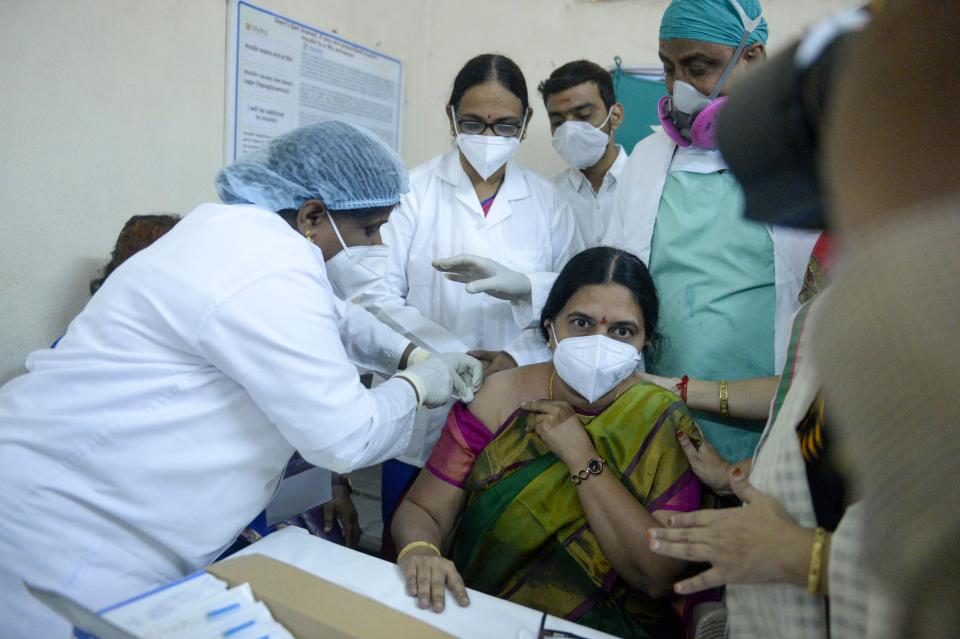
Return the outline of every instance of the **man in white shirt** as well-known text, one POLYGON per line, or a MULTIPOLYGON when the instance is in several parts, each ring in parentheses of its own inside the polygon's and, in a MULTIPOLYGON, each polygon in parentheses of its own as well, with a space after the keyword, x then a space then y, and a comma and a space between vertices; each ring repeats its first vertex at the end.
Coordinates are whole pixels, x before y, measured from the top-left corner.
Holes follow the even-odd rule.
POLYGON ((570 167, 551 179, 561 200, 568 202, 574 212, 577 224, 587 248, 601 245, 613 211, 617 184, 627 160, 627 152, 615 141, 615 132, 623 121, 624 108, 616 101, 611 74, 596 63, 585 60, 578 60, 563 65, 555 70, 538 88, 543 97, 549 117, 554 147, 570 167))

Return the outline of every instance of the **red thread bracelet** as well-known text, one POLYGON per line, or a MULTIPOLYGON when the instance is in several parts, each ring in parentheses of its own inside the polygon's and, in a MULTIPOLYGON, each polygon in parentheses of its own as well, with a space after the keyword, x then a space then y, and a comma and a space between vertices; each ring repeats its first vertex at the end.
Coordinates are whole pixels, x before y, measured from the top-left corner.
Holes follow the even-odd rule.
POLYGON ((676 388, 681 399, 685 403, 687 403, 687 392, 688 388, 689 376, 685 374, 681 379, 676 388))

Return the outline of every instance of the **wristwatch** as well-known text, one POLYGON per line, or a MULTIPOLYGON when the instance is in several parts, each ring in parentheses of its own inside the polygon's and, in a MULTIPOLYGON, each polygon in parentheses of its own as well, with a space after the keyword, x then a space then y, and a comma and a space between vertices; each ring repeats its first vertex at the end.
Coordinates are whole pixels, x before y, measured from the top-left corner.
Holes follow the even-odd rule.
POLYGON ((598 457, 594 457, 587 460, 585 467, 577 473, 571 476, 570 479, 573 483, 579 485, 582 481, 587 479, 591 475, 598 475, 603 471, 605 464, 604 460, 598 457))

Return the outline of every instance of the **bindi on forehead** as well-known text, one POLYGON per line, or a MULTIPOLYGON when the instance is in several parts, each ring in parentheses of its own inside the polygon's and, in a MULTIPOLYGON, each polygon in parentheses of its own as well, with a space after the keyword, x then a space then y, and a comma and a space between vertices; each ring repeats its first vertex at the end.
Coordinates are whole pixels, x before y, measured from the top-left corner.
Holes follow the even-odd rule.
POLYGON ((514 122, 518 120, 522 117, 514 114, 508 111, 494 112, 484 109, 470 109, 464 108, 457 115, 462 118, 483 120, 488 123, 492 123, 509 121, 514 122))

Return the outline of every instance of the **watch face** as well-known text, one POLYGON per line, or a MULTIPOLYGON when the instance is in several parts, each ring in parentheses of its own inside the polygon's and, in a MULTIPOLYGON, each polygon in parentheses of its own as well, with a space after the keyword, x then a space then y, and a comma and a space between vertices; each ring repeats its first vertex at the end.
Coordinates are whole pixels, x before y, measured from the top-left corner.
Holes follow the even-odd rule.
POLYGON ((591 474, 598 474, 602 471, 603 467, 603 462, 598 458, 593 458, 587 461, 586 468, 591 474))

